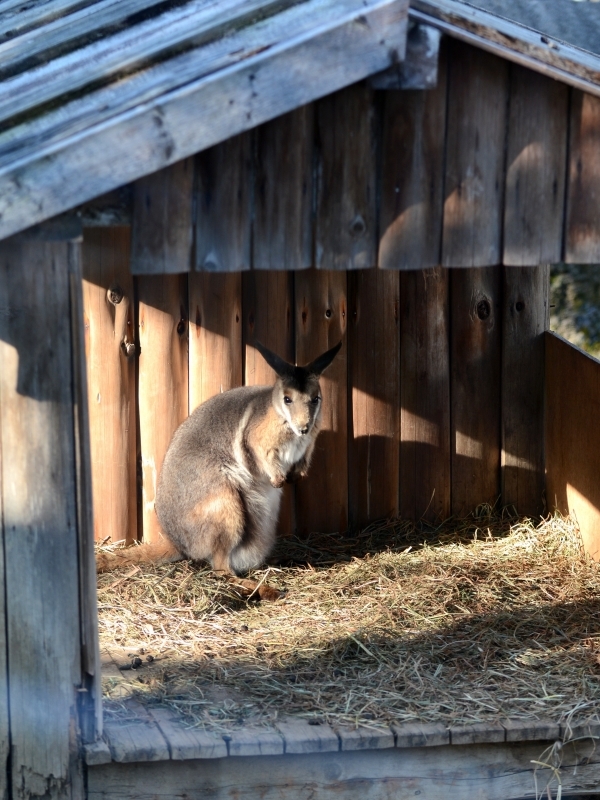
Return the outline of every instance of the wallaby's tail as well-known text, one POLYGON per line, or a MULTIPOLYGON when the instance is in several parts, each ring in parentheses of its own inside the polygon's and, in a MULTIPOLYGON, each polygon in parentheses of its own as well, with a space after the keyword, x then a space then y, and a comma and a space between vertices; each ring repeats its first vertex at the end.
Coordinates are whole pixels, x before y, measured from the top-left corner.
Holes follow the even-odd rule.
POLYGON ((112 551, 100 552, 96 554, 96 564, 98 573, 133 564, 144 563, 152 563, 159 564, 177 561, 183 558, 182 554, 178 551, 170 541, 165 538, 158 541, 136 545, 112 551))

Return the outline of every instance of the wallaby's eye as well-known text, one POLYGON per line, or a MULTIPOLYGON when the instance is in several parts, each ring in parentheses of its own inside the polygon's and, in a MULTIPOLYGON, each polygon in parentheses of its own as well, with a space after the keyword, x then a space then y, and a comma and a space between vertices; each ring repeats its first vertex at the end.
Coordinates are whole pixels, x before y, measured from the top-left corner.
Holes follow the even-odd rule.
POLYGON ((292 403, 292 399, 287 395, 285 395, 283 399, 285 404, 290 404, 292 403))
POLYGON ((319 403, 320 399, 320 398, 318 395, 313 398, 312 399, 312 404, 316 405, 319 403))

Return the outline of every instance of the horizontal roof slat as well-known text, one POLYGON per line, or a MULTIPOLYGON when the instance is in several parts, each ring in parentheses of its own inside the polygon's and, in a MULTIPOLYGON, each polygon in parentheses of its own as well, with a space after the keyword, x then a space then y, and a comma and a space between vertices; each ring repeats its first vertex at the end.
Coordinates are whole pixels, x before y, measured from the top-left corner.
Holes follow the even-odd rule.
POLYGON ((60 17, 70 14, 79 9, 86 7, 93 6, 97 0, 41 0, 28 4, 20 0, 3 0, 0 4, 0 39, 17 35, 25 31, 34 29, 60 17))

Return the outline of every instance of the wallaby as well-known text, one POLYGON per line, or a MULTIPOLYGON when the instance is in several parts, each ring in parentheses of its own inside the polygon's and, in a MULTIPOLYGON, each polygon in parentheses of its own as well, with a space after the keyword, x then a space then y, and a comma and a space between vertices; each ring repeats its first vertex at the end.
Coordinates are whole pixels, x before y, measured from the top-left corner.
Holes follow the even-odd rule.
MULTIPOLYGON (((283 484, 306 476, 319 430, 321 403, 319 378, 340 350, 342 341, 303 368, 290 364, 257 342, 256 347, 277 376, 275 385, 236 388, 215 396, 201 404, 176 431, 166 454, 157 485, 155 509, 167 542, 143 545, 107 555, 99 554, 98 571, 118 563, 174 560, 183 557, 196 561, 208 561, 216 572, 230 577, 263 564, 273 547, 283 484)), ((263 599, 278 599, 282 593, 266 584, 237 579, 235 584, 246 595, 255 593, 263 599)))

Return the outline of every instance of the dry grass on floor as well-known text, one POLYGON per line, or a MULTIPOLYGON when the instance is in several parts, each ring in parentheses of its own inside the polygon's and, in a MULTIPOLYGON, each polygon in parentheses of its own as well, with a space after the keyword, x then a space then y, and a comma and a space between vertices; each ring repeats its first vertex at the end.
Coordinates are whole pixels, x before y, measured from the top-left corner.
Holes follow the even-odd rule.
POLYGON ((140 656, 143 665, 126 673, 130 680, 104 679, 107 714, 127 714, 126 695, 176 708, 190 723, 222 732, 248 723, 270 724, 283 714, 324 721, 377 726, 391 722, 430 721, 456 725, 510 718, 583 721, 596 714, 600 701, 600 567, 584 554, 575 523, 556 515, 538 524, 494 514, 481 507, 472 517, 433 528, 395 520, 371 526, 357 535, 313 535, 308 540, 283 539, 270 567, 252 574, 288 590, 284 600, 269 604, 241 601, 230 587, 206 570, 183 562, 160 567, 147 566, 99 576, 100 649, 140 656))

